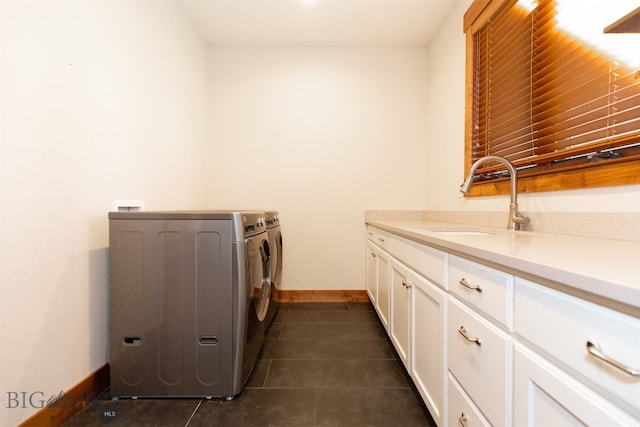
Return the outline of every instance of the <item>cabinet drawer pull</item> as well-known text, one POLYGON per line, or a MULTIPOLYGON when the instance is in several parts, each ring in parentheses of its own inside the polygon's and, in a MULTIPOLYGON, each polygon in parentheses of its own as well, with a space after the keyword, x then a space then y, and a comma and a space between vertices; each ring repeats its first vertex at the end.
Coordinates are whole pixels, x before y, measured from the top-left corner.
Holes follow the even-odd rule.
POLYGON ((373 258, 376 258, 377 255, 376 254, 372 252, 371 255, 373 258))
POLYGON ((461 278, 459 282, 459 284, 471 290, 474 290, 478 292, 482 292, 482 287, 479 285, 471 285, 465 278, 461 278))
POLYGON ((465 326, 461 326, 458 331, 460 335, 461 335, 468 341, 474 343, 479 346, 481 345, 481 342, 479 337, 474 337, 476 338, 471 337, 467 334, 467 330, 465 326))
POLYGON ((384 238, 379 237, 378 239, 380 242, 384 242, 385 241, 384 238))
POLYGON ((458 419, 459 423, 462 427, 467 427, 467 424, 468 418, 463 411, 458 419))
POLYGON ((601 360, 626 373, 633 376, 640 376, 640 369, 635 369, 627 366, 607 356, 602 352, 602 348, 596 341, 588 340, 586 344, 587 349, 588 353, 596 358, 601 360))

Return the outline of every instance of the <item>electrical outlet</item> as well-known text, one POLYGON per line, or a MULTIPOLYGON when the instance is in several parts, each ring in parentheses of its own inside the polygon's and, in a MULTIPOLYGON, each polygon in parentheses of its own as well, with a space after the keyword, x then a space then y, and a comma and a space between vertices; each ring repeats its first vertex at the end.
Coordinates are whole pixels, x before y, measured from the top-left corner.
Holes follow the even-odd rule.
POLYGON ((144 210, 144 200, 135 200, 113 199, 112 202, 112 211, 126 212, 129 211, 140 211, 144 210))

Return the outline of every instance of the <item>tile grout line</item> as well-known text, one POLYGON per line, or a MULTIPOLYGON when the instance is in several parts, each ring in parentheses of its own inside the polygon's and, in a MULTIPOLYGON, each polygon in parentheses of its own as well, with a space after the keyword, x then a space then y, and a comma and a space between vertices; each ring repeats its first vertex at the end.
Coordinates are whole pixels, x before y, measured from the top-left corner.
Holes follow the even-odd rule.
POLYGON ((261 388, 266 388, 267 382, 271 369, 273 363, 273 359, 269 359, 269 363, 267 369, 267 373, 266 371, 265 377, 261 386, 261 388))
POLYGON ((192 413, 184 426, 185 427, 187 427, 194 416, 204 400, 204 398, 202 398, 198 403, 198 404, 192 413))
POLYGON ((317 426, 317 419, 318 399, 318 388, 316 385, 314 388, 314 412, 313 425, 316 426, 317 426))

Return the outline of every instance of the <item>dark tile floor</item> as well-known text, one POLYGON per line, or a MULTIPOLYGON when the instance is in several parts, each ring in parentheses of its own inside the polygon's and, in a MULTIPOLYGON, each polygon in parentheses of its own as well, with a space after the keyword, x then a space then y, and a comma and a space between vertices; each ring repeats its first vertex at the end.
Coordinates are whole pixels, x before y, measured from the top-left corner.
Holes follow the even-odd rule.
POLYGON ((330 426, 436 426, 411 383, 370 303, 293 303, 282 305, 267 335, 262 354, 244 391, 232 401, 185 399, 147 399, 110 401, 107 390, 101 399, 97 399, 69 420, 64 426, 330 426), (112 411, 110 417, 104 417, 105 411, 112 411))

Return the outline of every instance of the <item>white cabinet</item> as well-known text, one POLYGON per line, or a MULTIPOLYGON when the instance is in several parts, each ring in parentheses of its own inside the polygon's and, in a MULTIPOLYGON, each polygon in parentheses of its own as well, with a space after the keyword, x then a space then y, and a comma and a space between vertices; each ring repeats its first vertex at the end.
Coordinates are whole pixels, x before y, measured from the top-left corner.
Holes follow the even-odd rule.
POLYGON ((511 409, 510 405, 512 344, 509 335, 453 297, 449 297, 448 306, 447 334, 448 350, 448 366, 451 373, 457 380, 480 410, 493 425, 500 426, 508 425, 511 418, 511 409))
POLYGON ((447 254, 440 250, 412 241, 394 236, 395 237, 386 239, 386 250, 405 265, 422 276, 428 279, 433 283, 441 287, 446 288, 446 279, 445 281, 447 258, 447 254))
POLYGON ((377 267, 376 265, 377 289, 377 297, 375 307, 378 313, 380 319, 385 329, 389 331, 390 294, 390 257, 386 252, 379 250, 376 253, 377 267))
POLYGON ((471 305, 510 329, 512 324, 513 275, 455 256, 450 256, 448 266, 448 288, 452 294, 471 305))
POLYGON ((366 250, 367 248, 366 264, 367 268, 366 275, 366 290, 372 304, 375 306, 377 301, 377 256, 375 246, 367 240, 366 250))
POLYGON ((411 303, 411 285, 409 279, 409 269, 393 258, 390 264, 391 315, 389 333, 391 340, 395 347, 398 354, 406 369, 409 370, 410 341, 411 303))
MULTIPOLYGON (((513 276, 509 274, 484 265, 455 256, 450 254, 448 268, 448 284, 449 296, 447 326, 448 368, 459 384, 465 399, 470 399, 492 425, 509 425, 511 420, 511 388, 512 338, 510 334, 513 316, 513 276)), ((469 419, 480 419, 470 414, 466 414, 469 419)), ((459 409, 451 408, 450 414, 456 413, 459 409)))
POLYGON ((450 373, 448 376, 448 415, 449 425, 454 425, 464 427, 490 427, 491 425, 482 414, 475 404, 471 400, 460 385, 450 373))
POLYGON ((369 228, 367 232, 368 239, 367 244, 367 291, 382 323, 385 329, 389 332, 390 296, 390 255, 381 248, 385 246, 388 236, 384 233, 375 229, 369 228))
POLYGON ((445 395, 447 375, 445 337, 446 331, 446 293, 440 288, 414 272, 410 272, 410 283, 412 287, 411 316, 411 339, 410 374, 419 392, 437 425, 442 427, 446 425, 445 402, 445 395))
MULTIPOLYGON (((579 425, 608 426, 640 426, 640 319, 531 281, 518 278, 497 267, 466 259, 463 250, 456 255, 368 226, 367 260, 367 291, 395 347, 433 418, 439 426, 570 426, 579 425)), ((535 279, 536 271, 526 271, 525 277, 535 279)))
POLYGON ((444 286, 446 273, 446 254, 441 251, 421 245, 399 237, 386 234, 370 226, 367 231, 369 241, 367 243, 367 290, 382 322, 385 327, 398 354, 437 425, 441 427, 446 426, 446 363, 445 346, 446 292, 437 285, 444 286), (431 281, 423 277, 424 274, 440 282, 431 281), (390 302, 390 310, 385 311, 386 302, 390 302), (411 261, 412 268, 405 260, 411 261), (419 270, 421 274, 416 273, 414 269, 419 270))
POLYGON ((514 354, 514 426, 524 426, 528 427, 543 426, 628 426, 639 425, 640 421, 625 413, 584 385, 524 346, 518 343, 515 347, 514 354))
POLYGON ((640 319, 624 314, 526 280, 518 278, 516 282, 514 328, 516 333, 534 349, 558 366, 564 366, 564 371, 585 383, 604 396, 640 419, 640 319), (631 372, 624 372, 623 367, 628 367, 631 372), (589 343, 595 344, 590 349, 589 343))

